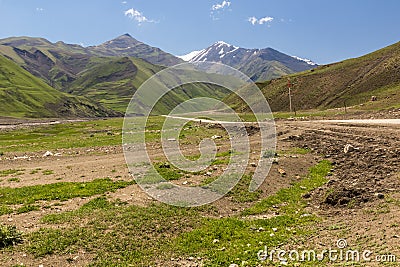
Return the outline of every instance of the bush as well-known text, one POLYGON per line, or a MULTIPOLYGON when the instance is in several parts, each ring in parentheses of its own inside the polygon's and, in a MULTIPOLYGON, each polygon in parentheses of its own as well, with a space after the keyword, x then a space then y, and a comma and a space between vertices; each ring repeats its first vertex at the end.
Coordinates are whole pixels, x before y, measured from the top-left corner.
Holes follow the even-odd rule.
POLYGON ((17 230, 16 226, 8 225, 0 225, 0 248, 3 248, 8 246, 12 246, 16 244, 20 243, 23 241, 22 237, 22 233, 17 230))

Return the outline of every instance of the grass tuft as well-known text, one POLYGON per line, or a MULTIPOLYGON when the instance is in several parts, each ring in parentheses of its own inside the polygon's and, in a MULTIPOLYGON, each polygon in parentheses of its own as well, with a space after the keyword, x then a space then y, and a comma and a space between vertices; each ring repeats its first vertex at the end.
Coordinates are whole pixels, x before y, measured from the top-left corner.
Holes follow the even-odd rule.
POLYGON ((0 248, 2 248, 15 245, 16 244, 20 243, 23 241, 22 237, 22 233, 17 230, 16 226, 8 225, 0 225, 0 248))

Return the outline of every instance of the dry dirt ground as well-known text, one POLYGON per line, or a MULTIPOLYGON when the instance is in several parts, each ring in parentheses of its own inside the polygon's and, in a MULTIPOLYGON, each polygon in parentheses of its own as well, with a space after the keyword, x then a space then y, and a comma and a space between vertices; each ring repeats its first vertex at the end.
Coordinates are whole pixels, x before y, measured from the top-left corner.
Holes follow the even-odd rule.
MULTIPOLYGON (((372 125, 337 123, 323 123, 316 121, 277 120, 277 150, 282 151, 278 164, 274 164, 262 187, 264 197, 272 194, 281 188, 286 187, 307 173, 308 169, 322 159, 329 159, 334 166, 327 184, 303 196, 308 202, 308 212, 317 214, 322 218, 318 225, 317 234, 310 240, 303 240, 304 247, 319 249, 335 247, 337 239, 346 239, 349 245, 373 251, 375 255, 389 253, 397 256, 400 262, 400 125, 372 125), (286 153, 295 147, 309 148, 313 152, 305 155, 286 153), (287 174, 283 175, 277 169, 284 169, 287 174), (347 144, 349 149, 345 154, 344 149, 347 144)), ((43 152, 2 156, 0 163, 0 170, 21 169, 20 182, 14 182, 3 179, 0 186, 18 187, 59 182, 86 182, 98 178, 131 179, 120 146, 88 149, 74 149, 58 151, 58 156, 43 157, 43 152), (52 171, 46 175, 42 173, 47 170, 52 171)), ((20 214, 4 215, 0 217, 0 222, 15 225, 24 232, 30 232, 46 226, 40 222, 40 218, 46 214, 76 209, 87 202, 91 198, 75 198, 48 209, 20 214)), ((133 185, 110 194, 109 198, 117 198, 135 205, 147 205, 153 201, 137 185, 133 185)), ((220 216, 231 216, 246 208, 245 204, 234 203, 224 198, 212 204, 218 209, 220 216)), ((9 263, 15 264, 27 258, 32 266, 57 266, 58 259, 54 256, 43 259, 35 259, 28 255, 14 255, 9 263)), ((90 260, 90 256, 82 256, 73 266, 85 266, 90 260)), ((10 255, 0 254, 0 263, 3 256, 9 259, 10 255)), ((362 266, 372 266, 379 263, 370 263, 362 266)), ((55 203, 42 203, 48 206, 55 203)))
POLYGON ((356 123, 308 122, 301 121, 299 122, 282 122, 281 125, 292 131, 294 135, 289 138, 301 146, 310 148, 316 153, 329 160, 333 163, 334 169, 327 184, 304 196, 309 202, 308 211, 318 213, 323 219, 319 226, 318 235, 311 240, 307 240, 308 245, 321 251, 331 247, 336 249, 336 241, 344 238, 349 246, 356 247, 361 251, 368 250, 373 252, 372 260, 378 257, 374 262, 363 263, 362 266, 372 266, 379 265, 379 257, 383 256, 383 261, 387 260, 384 256, 396 256, 398 265, 400 258, 400 153, 400 125, 372 125, 356 123), (345 152, 346 145, 349 149, 345 152))

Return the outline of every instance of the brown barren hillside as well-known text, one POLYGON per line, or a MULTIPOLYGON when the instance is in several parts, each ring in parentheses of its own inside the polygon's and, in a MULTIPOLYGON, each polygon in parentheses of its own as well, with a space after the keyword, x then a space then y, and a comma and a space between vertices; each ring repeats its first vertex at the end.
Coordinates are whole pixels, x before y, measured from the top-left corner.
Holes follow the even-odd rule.
MULTIPOLYGON (((336 63, 320 66, 312 70, 291 75, 257 84, 267 98, 273 111, 289 111, 288 80, 291 82, 293 108, 297 110, 334 108, 339 107, 362 104, 370 101, 372 96, 377 96, 377 101, 372 104, 367 104, 372 108, 381 108, 398 107, 400 102, 400 42, 382 49, 359 58, 351 59, 336 63)), ((226 102, 238 110, 246 111, 247 107, 233 95, 226 98, 226 102)))

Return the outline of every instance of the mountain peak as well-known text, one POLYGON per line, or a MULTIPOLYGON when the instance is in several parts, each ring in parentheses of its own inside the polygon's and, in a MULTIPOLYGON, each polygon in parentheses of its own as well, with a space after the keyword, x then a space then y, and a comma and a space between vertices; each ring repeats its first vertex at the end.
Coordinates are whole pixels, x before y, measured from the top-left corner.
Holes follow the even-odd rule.
POLYGON ((228 46, 233 46, 223 41, 218 41, 214 43, 214 45, 218 45, 219 46, 223 45, 228 46))
POLYGON ((112 39, 115 40, 127 40, 125 41, 130 40, 135 40, 130 34, 126 33, 122 35, 117 37, 118 38, 112 39))

